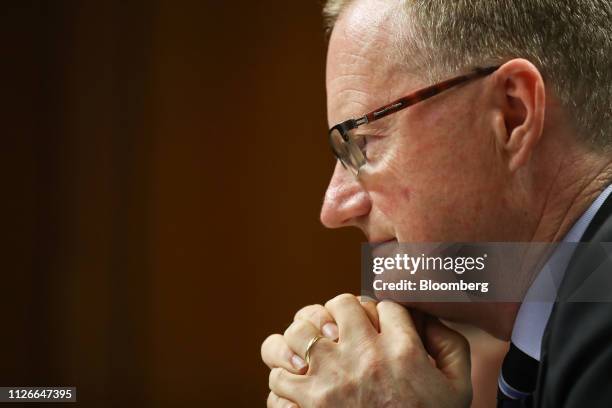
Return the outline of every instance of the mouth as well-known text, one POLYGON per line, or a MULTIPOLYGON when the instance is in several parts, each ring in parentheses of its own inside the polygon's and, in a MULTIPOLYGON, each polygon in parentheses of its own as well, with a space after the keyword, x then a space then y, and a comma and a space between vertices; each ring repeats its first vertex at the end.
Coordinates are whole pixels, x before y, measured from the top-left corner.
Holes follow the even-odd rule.
POLYGON ((394 236, 393 238, 387 239, 373 239, 369 240, 369 244, 373 246, 383 245, 388 243, 391 242, 397 242, 397 240, 394 236))
POLYGON ((386 257, 391 256, 397 251, 398 242, 396 238, 391 239, 376 241, 373 240, 369 242, 371 248, 371 252, 372 256, 377 257, 386 257))

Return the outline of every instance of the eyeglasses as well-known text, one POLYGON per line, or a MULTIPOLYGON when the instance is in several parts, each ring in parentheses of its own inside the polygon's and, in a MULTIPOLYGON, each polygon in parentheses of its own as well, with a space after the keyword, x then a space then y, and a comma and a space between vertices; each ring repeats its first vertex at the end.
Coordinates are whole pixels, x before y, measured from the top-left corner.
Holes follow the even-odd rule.
POLYGON ((334 126, 329 131, 329 139, 333 153, 338 158, 345 168, 349 170, 356 176, 358 176, 360 169, 366 164, 367 160, 363 151, 364 143, 363 137, 354 132, 358 127, 375 121, 439 94, 444 91, 456 86, 474 79, 486 76, 497 70, 500 66, 493 66, 485 68, 478 68, 470 73, 452 78, 445 81, 414 92, 356 119, 350 119, 334 126))

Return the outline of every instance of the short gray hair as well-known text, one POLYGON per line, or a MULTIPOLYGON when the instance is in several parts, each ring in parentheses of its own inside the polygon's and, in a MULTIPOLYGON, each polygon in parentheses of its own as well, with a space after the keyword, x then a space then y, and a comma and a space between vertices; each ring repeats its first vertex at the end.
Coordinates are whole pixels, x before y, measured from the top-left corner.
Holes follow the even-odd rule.
MULTIPOLYGON (((403 0, 398 2, 404 11, 403 18, 398 19, 397 55, 401 61, 425 76, 427 80, 435 81, 472 67, 498 63, 514 58, 524 58, 536 65, 563 105, 576 113, 574 120, 589 146, 612 149, 612 2, 608 0, 403 0)), ((353 0, 327 0, 324 10, 327 28, 331 29, 340 14, 353 0)))

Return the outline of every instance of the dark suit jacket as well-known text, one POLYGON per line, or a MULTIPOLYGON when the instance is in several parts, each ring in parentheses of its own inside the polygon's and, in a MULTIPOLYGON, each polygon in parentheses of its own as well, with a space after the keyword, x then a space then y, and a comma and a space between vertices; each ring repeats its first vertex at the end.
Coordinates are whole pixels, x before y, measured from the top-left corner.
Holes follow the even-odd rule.
MULTIPOLYGON (((599 295, 599 300, 603 297, 612 298, 612 254, 608 256, 602 246, 589 246, 577 248, 570 262, 559 291, 559 301, 555 304, 543 337, 540 363, 537 384, 533 402, 535 407, 548 408, 577 407, 582 408, 601 407, 612 408, 612 302, 582 302, 566 301, 577 295, 599 295)), ((583 242, 612 242, 612 195, 604 203, 587 229, 582 239, 583 242)))

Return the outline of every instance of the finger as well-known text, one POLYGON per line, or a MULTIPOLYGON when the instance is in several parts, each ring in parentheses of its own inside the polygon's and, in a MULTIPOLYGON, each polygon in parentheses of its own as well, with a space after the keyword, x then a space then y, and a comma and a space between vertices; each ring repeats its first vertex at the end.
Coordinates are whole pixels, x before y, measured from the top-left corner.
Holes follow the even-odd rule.
POLYGON ((267 403, 267 408, 298 408, 298 406, 294 403, 293 402, 278 396, 273 392, 270 392, 268 396, 267 403))
MULTIPOLYGON (((296 320, 288 327, 283 336, 286 343, 293 352, 303 359, 305 359, 305 355, 306 349, 313 338, 320 335, 319 329, 307 320, 296 320)), ((312 348, 320 347, 320 343, 325 341, 330 342, 330 340, 324 338, 317 341, 317 344, 313 345, 312 348)))
POLYGON ((278 334, 273 334, 264 341, 261 348, 261 355, 264 362, 270 369, 278 367, 284 368, 294 373, 299 374, 305 373, 307 366, 303 359, 293 352, 282 335, 278 334))
POLYGON ((336 297, 326 303, 325 306, 328 310, 338 325, 339 329, 339 339, 357 337, 373 335, 377 333, 364 308, 355 296, 348 294, 344 294, 336 297))
POLYGON ((283 368, 275 368, 270 371, 269 380, 269 387, 271 391, 279 397, 292 401, 303 407, 308 405, 304 403, 306 400, 307 396, 305 392, 308 388, 310 377, 291 373, 283 368))
POLYGON ((379 316, 380 326, 380 332, 383 334, 388 334, 393 337, 399 337, 410 340, 414 344, 421 344, 421 342, 413 320, 407 309, 395 302, 385 300, 378 303, 377 308, 379 316))
POLYGON ((307 306, 299 310, 295 315, 294 320, 304 320, 308 321, 318 328, 324 336, 334 341, 338 339, 338 328, 331 314, 322 305, 316 304, 307 306))
POLYGON ((380 331, 378 312, 376 308, 376 304, 377 302, 373 299, 369 297, 365 296, 359 296, 357 297, 365 311, 369 319, 376 331, 380 331))
POLYGON ((426 322, 425 331, 426 336, 425 345, 429 353, 436 360, 436 365, 446 376, 449 380, 462 390, 469 389, 470 385, 470 376, 471 368, 469 343, 462 335, 444 325, 437 319, 432 317, 428 317, 426 322))

